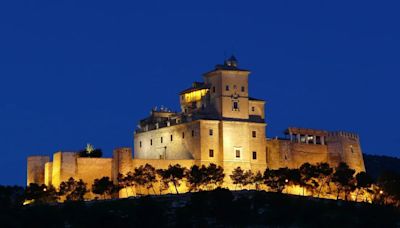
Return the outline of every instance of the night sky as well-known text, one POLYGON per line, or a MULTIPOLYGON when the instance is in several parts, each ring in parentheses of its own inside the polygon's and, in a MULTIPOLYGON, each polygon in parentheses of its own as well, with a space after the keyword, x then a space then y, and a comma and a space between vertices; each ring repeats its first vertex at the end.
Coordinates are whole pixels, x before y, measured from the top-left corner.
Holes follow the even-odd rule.
POLYGON ((54 1, 24 1, 14 0, 0 2, 0 184, 13 184, 24 185, 26 180, 26 157, 30 155, 49 155, 58 150, 75 151, 90 143, 104 151, 106 156, 111 156, 112 148, 133 145, 133 132, 139 120, 147 116, 152 107, 163 105, 175 110, 179 109, 178 92, 190 86, 192 82, 202 80, 202 74, 223 62, 225 57, 235 53, 240 67, 251 70, 250 81, 250 96, 267 100, 266 109, 268 137, 280 136, 287 126, 359 132, 364 153, 400 156, 400 108, 399 104, 400 66, 400 18, 398 1, 264 1, 139 1, 54 1))

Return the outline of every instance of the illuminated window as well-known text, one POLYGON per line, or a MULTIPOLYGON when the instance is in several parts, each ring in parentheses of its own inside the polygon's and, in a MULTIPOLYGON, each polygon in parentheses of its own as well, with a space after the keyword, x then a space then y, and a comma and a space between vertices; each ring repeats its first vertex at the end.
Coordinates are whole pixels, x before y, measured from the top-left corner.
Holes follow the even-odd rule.
POLYGON ((140 149, 142 146, 142 141, 140 141, 140 144, 139 142, 140 145, 140 149))
POLYGON ((182 132, 182 138, 185 138, 185 134, 186 133, 182 132))
POLYGON ((245 92, 245 87, 243 85, 241 88, 241 92, 245 92))
POLYGON ((306 143, 306 136, 304 135, 300 135, 300 142, 302 143, 306 143))
POLYGON ((215 150, 211 149, 209 151, 209 157, 214 157, 214 151, 215 150))
POLYGON ((163 138, 162 136, 160 141, 161 141, 162 144, 163 142, 163 138))
POLYGON ((212 136, 213 134, 213 129, 209 129, 209 135, 212 136))
POLYGON ((229 91, 229 85, 226 85, 226 91, 229 91))
POLYGON ((256 131, 252 131, 252 137, 255 138, 256 138, 256 131))
POLYGON ((170 141, 173 141, 173 135, 170 135, 170 141))
POLYGON ((354 150, 352 145, 350 145, 351 154, 352 153, 354 153, 354 150))
POLYGON ((252 155, 253 160, 256 160, 257 158, 257 153, 258 152, 254 151, 253 150, 252 155))
POLYGON ((236 158, 240 158, 240 154, 241 156, 240 152, 240 151, 241 150, 237 149, 236 148, 235 153, 236 158))
POLYGON ((152 140, 151 138, 150 143, 150 145, 153 145, 152 140))

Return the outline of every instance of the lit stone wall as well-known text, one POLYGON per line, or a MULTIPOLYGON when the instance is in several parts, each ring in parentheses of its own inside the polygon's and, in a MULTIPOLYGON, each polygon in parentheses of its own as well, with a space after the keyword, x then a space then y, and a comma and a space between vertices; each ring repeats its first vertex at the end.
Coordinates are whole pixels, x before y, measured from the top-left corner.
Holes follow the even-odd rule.
POLYGON ((227 118, 235 118, 248 119, 249 112, 248 89, 248 76, 249 72, 245 71, 224 71, 219 70, 208 73, 204 77, 204 81, 211 86, 210 95, 211 100, 211 104, 213 104, 220 115, 227 118), (237 100, 239 103, 239 110, 232 110, 232 96, 237 96, 237 100), (229 91, 226 90, 226 86, 229 86, 229 91), (212 87, 215 87, 215 92, 214 93, 212 87), (244 91, 240 90, 244 86, 244 91))
POLYGON ((48 161, 49 163, 50 157, 48 156, 29 156, 27 160, 27 186, 31 183, 35 183, 40 185, 45 183, 45 165, 48 161))
POLYGON ((59 187, 60 183, 67 180, 71 177, 75 177, 76 173, 76 162, 77 154, 74 152, 58 152, 53 155, 53 162, 52 181, 53 185, 57 188, 59 187))
POLYGON ((117 179, 119 173, 125 175, 129 172, 132 172, 134 167, 133 168, 132 153, 132 149, 130 148, 118 148, 113 151, 112 170, 112 178, 114 181, 114 183, 117 183, 117 179))
POLYGON ((47 162, 45 165, 45 185, 48 186, 52 185, 52 168, 53 170, 52 162, 47 162))
POLYGON ((272 169, 277 169, 281 167, 283 167, 283 163, 282 158, 286 157, 285 156, 285 155, 281 153, 280 146, 280 141, 276 139, 267 139, 265 143, 266 143, 266 156, 267 168, 272 169))
POLYGON ((262 119, 265 119, 265 114, 264 109, 265 101, 253 100, 249 100, 249 115, 261 116, 262 119), (253 109, 254 107, 254 111, 253 109))
POLYGON ((358 172, 365 171, 365 168, 359 139, 358 135, 350 133, 344 132, 331 132, 327 138, 328 149, 331 155, 329 159, 331 162, 338 163, 342 161, 347 163, 350 167, 354 169, 358 172))
MULTIPOLYGON (((77 175, 73 176, 75 180, 79 180, 82 179, 86 184, 87 182, 87 189, 91 190, 95 179, 99 179, 103 177, 108 177, 112 180, 112 158, 77 158, 77 165, 76 174, 77 175)), ((90 198, 94 198, 95 196, 93 193, 89 192, 86 197, 90 198)))
POLYGON ((134 157, 140 159, 163 159, 165 155, 167 159, 199 159, 200 155, 200 136, 199 138, 200 125, 199 121, 195 121, 188 123, 180 124, 140 133, 136 133, 134 136, 134 157), (194 131, 194 136, 192 136, 192 131, 194 131), (171 139, 171 134, 172 136, 172 142, 171 139))
POLYGON ((221 145, 221 140, 220 133, 221 135, 220 126, 221 121, 213 120, 200 120, 200 145, 201 155, 199 158, 200 164, 198 162, 197 165, 206 165, 212 163, 220 165, 222 164, 223 157, 223 153, 221 145), (213 150, 213 157, 210 157, 210 150, 213 150), (210 130, 212 130, 212 135, 210 135, 210 130))

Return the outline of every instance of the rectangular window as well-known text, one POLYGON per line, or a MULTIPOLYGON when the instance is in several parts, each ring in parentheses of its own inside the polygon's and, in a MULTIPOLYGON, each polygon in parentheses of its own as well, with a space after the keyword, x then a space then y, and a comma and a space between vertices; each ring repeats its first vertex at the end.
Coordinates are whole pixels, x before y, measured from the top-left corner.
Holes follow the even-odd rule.
POLYGON ((255 107, 253 107, 251 109, 253 113, 255 111, 255 107))
POLYGON ((256 131, 252 131, 252 137, 255 138, 256 138, 256 131))
POLYGON ((253 160, 256 160, 257 158, 257 154, 255 150, 254 152, 253 150, 252 155, 253 160))
POLYGON ((316 136, 316 144, 320 145, 321 143, 321 136, 316 136))
POLYGON ((152 142, 152 138, 150 141, 150 145, 154 144, 152 142))
POLYGON ((237 149, 236 148, 235 153, 236 158, 240 158, 240 151, 241 150, 237 149))
POLYGON ((245 92, 245 87, 243 85, 241 88, 241 92, 245 92))
POLYGON ((183 131, 182 133, 182 137, 184 140, 185 136, 185 133, 183 131))
POLYGON ((170 141, 173 141, 173 135, 170 135, 170 141))
POLYGON ((191 133, 192 135, 193 138, 195 135, 195 133, 193 129, 191 133))
POLYGON ((306 143, 306 136, 304 135, 300 135, 300 142, 302 143, 306 143))
POLYGON ((213 134, 213 129, 209 129, 209 135, 212 136, 213 134))
POLYGON ((161 141, 162 144, 163 142, 163 138, 162 136, 160 141, 161 141))
POLYGON ((233 110, 238 110, 239 109, 238 104, 237 100, 236 102, 235 100, 233 103, 233 110))
POLYGON ((209 151, 209 157, 214 157, 214 151, 215 150, 211 149, 209 151))
POLYGON ((229 85, 226 85, 226 91, 229 91, 229 85))
POLYGON ((140 141, 140 144, 139 142, 140 145, 140 149, 142 146, 142 141, 140 141))

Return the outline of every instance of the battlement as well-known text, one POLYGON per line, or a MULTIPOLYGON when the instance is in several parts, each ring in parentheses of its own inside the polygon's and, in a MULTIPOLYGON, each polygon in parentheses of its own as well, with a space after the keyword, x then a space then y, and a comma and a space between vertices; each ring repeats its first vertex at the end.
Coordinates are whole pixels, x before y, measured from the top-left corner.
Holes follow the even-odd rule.
POLYGON ((355 133, 343 131, 337 131, 333 132, 329 132, 328 135, 330 137, 345 137, 353 139, 359 140, 359 135, 355 133))

